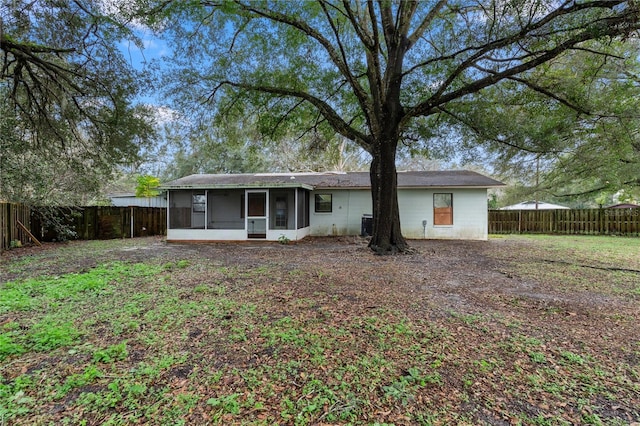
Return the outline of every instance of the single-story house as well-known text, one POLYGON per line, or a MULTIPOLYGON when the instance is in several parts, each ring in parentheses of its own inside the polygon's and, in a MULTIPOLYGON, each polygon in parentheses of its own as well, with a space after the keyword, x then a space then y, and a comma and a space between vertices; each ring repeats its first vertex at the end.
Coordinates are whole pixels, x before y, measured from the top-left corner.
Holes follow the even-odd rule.
POLYGON ((154 207, 167 208, 167 203, 166 194, 163 192, 155 197, 137 197, 133 192, 123 192, 119 193, 115 193, 107 194, 112 206, 117 207, 129 207, 133 206, 138 207, 154 207))
MULTIPOLYGON (((168 206, 167 219, 167 241, 270 240, 287 239, 293 241, 309 236, 359 235, 371 224, 372 204, 369 172, 320 172, 312 173, 206 174, 191 175, 161 185, 160 189, 167 191, 168 206)), ((405 237, 415 239, 462 239, 487 240, 488 230, 487 188, 505 186, 501 182, 471 171, 411 171, 398 173, 398 197, 402 232, 405 237)))
POLYGON ((545 202, 543 201, 527 201, 499 208, 499 210, 544 210, 565 209, 569 209, 569 207, 564 206, 545 202))

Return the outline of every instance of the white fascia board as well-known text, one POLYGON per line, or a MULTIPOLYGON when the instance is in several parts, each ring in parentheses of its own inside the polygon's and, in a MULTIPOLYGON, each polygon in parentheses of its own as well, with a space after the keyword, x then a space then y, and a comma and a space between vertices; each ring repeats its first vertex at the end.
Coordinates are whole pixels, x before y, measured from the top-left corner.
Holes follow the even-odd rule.
POLYGON ((333 190, 331 191, 340 190, 369 190, 372 188, 368 186, 367 187, 357 186, 350 187, 342 186, 317 186, 312 189, 316 191, 320 191, 333 190))
POLYGON ((412 186, 408 186, 398 187, 398 189, 478 189, 499 188, 507 185, 467 185, 453 186, 449 186, 418 186, 414 187, 412 186))
POLYGON ((301 188, 309 190, 313 190, 315 188, 311 185, 299 183, 261 183, 259 184, 211 184, 189 185, 167 186, 160 186, 159 189, 168 190, 174 190, 197 189, 205 190, 218 189, 259 189, 282 188, 301 188))
MULTIPOLYGON (((397 189, 427 189, 425 190, 434 189, 478 189, 499 188, 507 185, 468 185, 466 186, 398 186, 397 189)), ((318 186, 312 189, 316 191, 323 190, 370 190, 372 187, 354 187, 332 186, 318 186)))

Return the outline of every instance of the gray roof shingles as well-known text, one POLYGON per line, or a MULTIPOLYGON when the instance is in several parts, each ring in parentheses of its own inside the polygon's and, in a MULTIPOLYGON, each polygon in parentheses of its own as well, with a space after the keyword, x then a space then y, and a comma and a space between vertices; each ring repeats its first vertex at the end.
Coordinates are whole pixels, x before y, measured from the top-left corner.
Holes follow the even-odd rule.
MULTIPOLYGON (((308 186, 319 189, 340 188, 370 188, 369 172, 319 172, 314 173, 214 174, 196 174, 184 177, 161 185, 162 189, 214 188, 235 187, 283 187, 308 186)), ((458 171, 416 171, 398 172, 398 188, 451 187, 479 187, 483 188, 504 186, 503 183, 475 172, 462 170, 458 171)))

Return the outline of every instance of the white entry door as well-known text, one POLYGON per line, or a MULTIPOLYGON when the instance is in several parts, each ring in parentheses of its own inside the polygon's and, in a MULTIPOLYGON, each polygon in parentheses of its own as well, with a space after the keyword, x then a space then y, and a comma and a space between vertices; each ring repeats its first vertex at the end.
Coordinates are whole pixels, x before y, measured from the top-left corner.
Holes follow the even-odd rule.
POLYGON ((268 217, 267 215, 268 209, 267 202, 268 196, 267 191, 247 191, 247 198, 246 209, 247 207, 246 221, 247 237, 250 239, 266 239, 268 217))

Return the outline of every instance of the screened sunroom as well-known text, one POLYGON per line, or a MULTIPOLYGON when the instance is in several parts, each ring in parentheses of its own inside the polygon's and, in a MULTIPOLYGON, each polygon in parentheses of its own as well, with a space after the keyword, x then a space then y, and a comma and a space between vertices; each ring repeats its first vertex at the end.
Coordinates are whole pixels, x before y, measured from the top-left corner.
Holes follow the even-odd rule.
POLYGON ((308 235, 309 223, 309 189, 300 187, 272 187, 270 188, 232 188, 182 189, 168 190, 168 223, 167 238, 173 240, 277 240, 283 238, 291 240, 298 240, 308 235))

